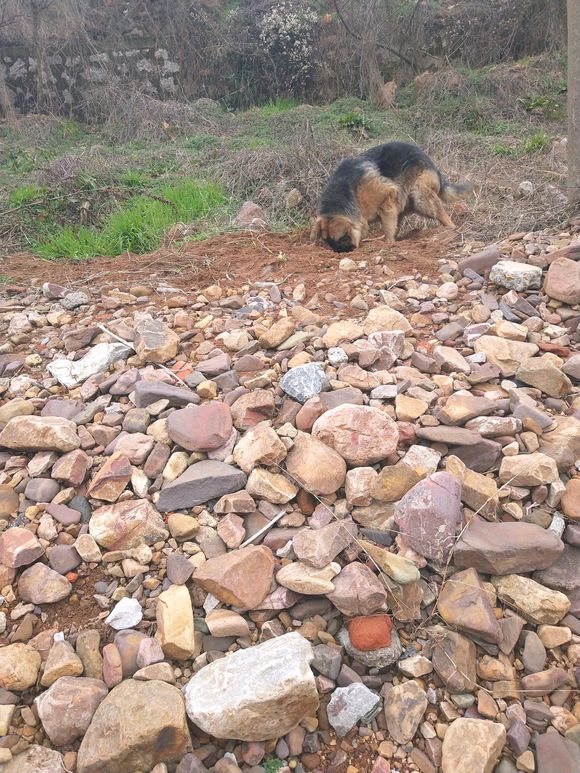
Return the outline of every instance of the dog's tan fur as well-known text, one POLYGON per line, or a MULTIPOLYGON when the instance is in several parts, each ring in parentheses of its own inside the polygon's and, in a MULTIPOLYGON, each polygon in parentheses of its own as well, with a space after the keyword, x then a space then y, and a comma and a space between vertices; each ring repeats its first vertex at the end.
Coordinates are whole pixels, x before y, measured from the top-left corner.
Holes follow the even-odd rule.
POLYGON ((413 179, 412 185, 408 187, 382 176, 376 170, 370 170, 361 182, 356 192, 357 203, 360 211, 360 218, 341 215, 330 218, 319 216, 316 221, 311 236, 313 240, 330 237, 337 241, 345 234, 349 235, 355 248, 358 248, 362 239, 368 232, 369 227, 375 220, 380 220, 386 243, 390 245, 394 244, 400 216, 412 213, 406 207, 410 197, 414 200, 413 212, 439 221, 444 227, 455 228, 454 224, 444 208, 440 198, 439 179, 431 169, 423 171, 413 179))
POLYGON ((348 237, 354 250, 358 247, 373 221, 380 221, 386 244, 393 244, 403 215, 414 213, 436 220, 447 228, 455 228, 454 224, 444 208, 443 201, 455 201, 469 186, 443 185, 441 176, 430 160, 424 157, 433 168, 425 168, 425 164, 408 164, 400 174, 393 178, 384 176, 376 164, 362 158, 359 167, 363 173, 353 186, 355 207, 344 206, 341 213, 328 216, 319 214, 315 222, 311 236, 314 241, 320 238, 326 241, 332 240, 335 244, 348 237))

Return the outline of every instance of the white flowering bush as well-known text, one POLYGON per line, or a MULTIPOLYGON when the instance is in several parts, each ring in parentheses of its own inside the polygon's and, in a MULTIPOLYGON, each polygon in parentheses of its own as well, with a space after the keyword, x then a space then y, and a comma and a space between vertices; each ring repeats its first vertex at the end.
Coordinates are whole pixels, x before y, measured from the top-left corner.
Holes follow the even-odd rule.
POLYGON ((289 90, 305 87, 314 69, 314 55, 319 16, 311 9, 297 6, 287 1, 282 1, 274 6, 262 16, 259 22, 259 39, 262 47, 275 63, 279 76, 283 77, 289 90))

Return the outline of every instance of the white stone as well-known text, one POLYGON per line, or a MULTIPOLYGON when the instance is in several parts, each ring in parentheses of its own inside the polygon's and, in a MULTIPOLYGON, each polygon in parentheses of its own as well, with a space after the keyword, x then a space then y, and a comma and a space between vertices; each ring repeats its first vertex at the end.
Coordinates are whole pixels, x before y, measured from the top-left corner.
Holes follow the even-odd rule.
POLYGON ((340 687, 334 690, 327 708, 328 720, 339 737, 346 735, 357 722, 363 718, 372 719, 381 703, 379 696, 360 682, 355 682, 345 687, 340 687))
POLYGON ((184 687, 187 713, 194 724, 213 737, 249 741, 262 741, 277 738, 287 733, 307 716, 315 716, 318 708, 318 695, 314 678, 309 666, 313 658, 312 646, 299 633, 291 632, 244 650, 239 650, 202 668, 184 687))
POLYGON ((540 289, 542 280, 542 271, 541 267, 513 261, 498 261, 491 269, 489 278, 490 282, 511 290, 515 290, 519 292, 530 289, 540 289))
POLYGON ((141 622, 143 615, 143 611, 138 600, 126 597, 120 600, 106 619, 105 623, 109 625, 116 630, 121 630, 133 628, 141 622))
POLYGON ((55 378, 64 386, 71 388, 83 382, 93 375, 106 371, 112 363, 121 359, 125 359, 132 353, 132 349, 120 343, 103 343, 95 345, 82 359, 75 361, 64 359, 58 359, 48 364, 47 368, 51 375, 55 378))

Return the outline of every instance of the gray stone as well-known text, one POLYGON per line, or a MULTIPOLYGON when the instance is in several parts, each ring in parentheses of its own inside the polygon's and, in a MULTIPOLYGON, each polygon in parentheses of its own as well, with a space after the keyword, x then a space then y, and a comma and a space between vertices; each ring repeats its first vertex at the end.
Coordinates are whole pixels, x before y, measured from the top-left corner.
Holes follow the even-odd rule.
POLYGON ((90 300, 89 296, 85 293, 81 291, 75 291, 67 294, 60 301, 61 305, 68 310, 72 310, 80 306, 88 304, 90 300))
POLYGON ((222 462, 206 460, 192 465, 180 476, 161 491, 157 506, 161 512, 166 512, 193 507, 224 495, 243 489, 246 483, 246 475, 238 469, 222 462))
POLYGON ((309 364, 300 365, 289 370, 283 377, 280 382, 280 386, 283 391, 291 397, 301 403, 305 403, 307 400, 316 396, 321 392, 327 391, 331 388, 329 382, 321 366, 315 363, 307 363, 309 364))
POLYGON ((333 693, 327 708, 328 719, 335 731, 337 736, 344 737, 361 719, 367 723, 379 712, 381 703, 379 696, 360 682, 356 682, 344 687, 338 687, 333 693))

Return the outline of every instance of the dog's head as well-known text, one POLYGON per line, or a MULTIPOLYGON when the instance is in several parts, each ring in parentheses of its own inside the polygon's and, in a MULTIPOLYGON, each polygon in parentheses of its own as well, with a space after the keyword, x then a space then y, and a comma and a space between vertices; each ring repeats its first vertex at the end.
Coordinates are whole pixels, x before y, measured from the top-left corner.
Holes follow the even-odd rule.
POLYGON ((316 221, 311 234, 312 240, 316 241, 320 238, 328 244, 332 250, 338 253, 346 252, 350 252, 357 248, 360 244, 362 233, 362 229, 360 225, 344 215, 338 215, 331 217, 319 216, 316 221))

